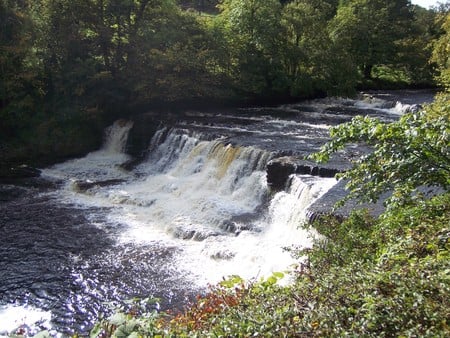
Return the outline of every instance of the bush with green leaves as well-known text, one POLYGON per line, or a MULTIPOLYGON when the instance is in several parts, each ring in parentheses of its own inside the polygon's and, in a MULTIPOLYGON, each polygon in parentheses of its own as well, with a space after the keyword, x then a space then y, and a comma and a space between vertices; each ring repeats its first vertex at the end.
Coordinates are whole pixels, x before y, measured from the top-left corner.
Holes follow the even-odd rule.
POLYGON ((392 195, 387 201, 387 205, 391 207, 401 204, 413 202, 424 197, 417 188, 424 186, 432 186, 447 190, 450 186, 450 93, 440 93, 433 104, 427 106, 422 110, 405 114, 397 121, 392 123, 385 123, 376 118, 357 116, 350 122, 331 128, 330 132, 331 140, 322 147, 321 151, 309 157, 319 161, 327 161, 332 154, 340 152, 350 145, 355 144, 361 144, 368 145, 372 151, 354 161, 352 168, 337 177, 348 180, 347 187, 350 193, 347 198, 356 198, 362 201, 375 202, 385 192, 392 191, 392 195))
POLYGON ((313 249, 301 252, 309 257, 309 271, 299 277, 295 288, 308 309, 303 312, 302 325, 318 336, 339 336, 352 335, 378 337, 401 336, 444 337, 450 335, 450 303, 448 296, 450 289, 450 243, 449 239, 450 231, 448 221, 450 217, 450 194, 446 193, 414 206, 399 208, 388 213, 378 220, 372 219, 364 211, 356 212, 343 222, 332 218, 322 220, 315 224, 316 229, 324 236, 313 249))

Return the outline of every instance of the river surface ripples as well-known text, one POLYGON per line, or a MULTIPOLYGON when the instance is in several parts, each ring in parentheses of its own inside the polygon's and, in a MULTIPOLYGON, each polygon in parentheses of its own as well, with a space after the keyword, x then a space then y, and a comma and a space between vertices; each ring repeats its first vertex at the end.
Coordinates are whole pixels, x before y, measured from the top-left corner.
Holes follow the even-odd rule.
POLYGON ((143 245, 130 245, 117 243, 115 239, 123 229, 120 225, 108 225, 105 219, 108 208, 88 208, 59 202, 57 198, 40 188, 0 185, 0 193, 3 197, 0 206, 0 239, 0 292, 2 302, 17 305, 18 312, 11 311, 11 316, 20 315, 16 318, 8 318, 6 308, 0 307, 0 319, 13 321, 0 323, 0 329, 14 329, 22 325, 32 333, 39 329, 55 329, 61 334, 86 333, 95 319, 108 314, 125 300, 135 297, 158 297, 164 301, 158 305, 168 309, 185 303, 192 294, 189 287, 184 287, 183 273, 164 263, 174 254, 176 248, 166 246, 162 247, 156 242, 143 245), (42 321, 24 325, 37 316, 29 314, 28 309, 40 309, 42 321), (52 313, 51 325, 45 320, 47 311, 52 313), (173 291, 181 288, 187 293, 173 291))

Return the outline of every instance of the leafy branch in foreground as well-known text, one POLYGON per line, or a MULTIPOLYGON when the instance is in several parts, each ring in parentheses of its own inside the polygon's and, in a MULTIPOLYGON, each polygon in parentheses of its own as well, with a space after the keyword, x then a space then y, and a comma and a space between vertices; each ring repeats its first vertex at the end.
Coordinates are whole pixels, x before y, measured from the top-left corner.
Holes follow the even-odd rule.
POLYGON ((385 123, 375 118, 357 116, 350 122, 332 128, 330 132, 331 140, 323 146, 319 152, 311 155, 310 158, 320 162, 327 162, 333 154, 338 152, 353 144, 365 144, 371 148, 371 152, 354 161, 354 167, 338 176, 343 179, 348 180, 347 187, 351 194, 345 199, 355 198, 364 202, 376 202, 381 194, 392 190, 392 194, 388 201, 389 206, 401 205, 422 198, 418 188, 422 186, 442 188, 446 191, 450 186, 450 93, 442 93, 437 96, 435 102, 427 106, 422 110, 405 114, 397 121, 390 123, 385 123))

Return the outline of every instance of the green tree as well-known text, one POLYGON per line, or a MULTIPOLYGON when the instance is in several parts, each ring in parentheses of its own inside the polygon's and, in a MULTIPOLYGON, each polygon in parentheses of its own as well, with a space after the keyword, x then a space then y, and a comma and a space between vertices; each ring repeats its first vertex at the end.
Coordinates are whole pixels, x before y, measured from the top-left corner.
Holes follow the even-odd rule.
POLYGON ((41 89, 32 49, 35 38, 33 31, 34 26, 29 14, 27 2, 22 2, 2 0, 0 2, 0 134, 2 139, 7 139, 17 134, 18 128, 22 128, 32 114, 36 104, 36 100, 40 95, 41 89))
POLYGON ((438 80, 449 92, 450 88, 450 12, 447 12, 444 17, 442 25, 442 29, 444 33, 441 35, 439 39, 435 42, 433 52, 432 59, 438 66, 439 73, 438 80))
POLYGON ((95 43, 88 34, 87 17, 90 9, 86 1, 46 0, 36 0, 30 6, 35 24, 37 37, 34 48, 41 67, 45 86, 45 110, 50 114, 60 113, 61 119, 66 114, 76 114, 81 110, 90 105, 95 105, 94 98, 91 94, 92 85, 91 81, 101 64, 97 58, 94 49, 95 43))
POLYGON ((284 30, 285 44, 282 54, 284 72, 289 79, 291 96, 312 95, 323 92, 333 95, 352 92, 356 81, 355 72, 348 61, 348 57, 343 49, 339 49, 330 38, 327 29, 328 21, 333 15, 336 8, 327 1, 319 0, 311 1, 297 0, 289 3, 283 8, 282 17, 282 23, 284 30))
POLYGON ((282 74, 280 60, 280 45, 282 29, 280 23, 282 6, 278 0, 259 1, 255 0, 244 1, 234 0, 223 0, 219 7, 221 12, 217 19, 225 33, 229 48, 230 66, 229 70, 237 89, 244 93, 252 96, 270 94, 274 91, 283 92, 286 88, 284 80, 280 78, 282 74))
POLYGON ((176 8, 162 8, 156 13, 154 7, 147 15, 145 23, 137 32, 134 58, 133 62, 128 62, 126 68, 126 77, 130 80, 135 99, 140 101, 157 100, 168 100, 195 99, 205 97, 214 97, 218 95, 220 80, 219 71, 216 70, 218 56, 213 48, 218 44, 214 41, 213 35, 207 32, 207 22, 202 22, 198 16, 190 12, 183 12, 176 8))
POLYGON ((438 35, 435 22, 436 13, 434 11, 425 9, 415 5, 412 9, 413 15, 413 19, 409 30, 409 34, 397 42, 398 50, 397 56, 394 64, 390 68, 391 73, 399 73, 404 75, 409 83, 422 85, 433 86, 434 82, 433 78, 434 74, 434 70, 432 65, 429 61, 431 56, 432 50, 431 46, 433 41, 438 35))
POLYGON ((374 66, 382 64, 392 64, 395 60, 396 54, 399 47, 396 43, 407 35, 412 16, 410 2, 406 0, 386 1, 388 0, 347 0, 340 3, 336 16, 331 24, 331 32, 333 40, 337 42, 353 56, 353 60, 359 68, 362 75, 366 80, 372 78, 372 71, 374 66))

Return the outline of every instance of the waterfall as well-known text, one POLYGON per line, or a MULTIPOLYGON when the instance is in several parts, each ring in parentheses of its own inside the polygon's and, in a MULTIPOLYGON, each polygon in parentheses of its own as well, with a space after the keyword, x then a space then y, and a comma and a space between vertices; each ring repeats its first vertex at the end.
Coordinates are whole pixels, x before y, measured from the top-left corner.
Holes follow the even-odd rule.
POLYGON ((132 173, 127 173, 116 166, 128 158, 122 152, 131 124, 121 120, 108 129, 104 147, 100 150, 80 159, 63 163, 48 170, 67 178, 88 179, 95 182, 120 178, 120 184, 88 185, 86 191, 72 190, 62 198, 76 203, 111 207, 108 218, 111 224, 121 224, 126 226, 117 241, 130 245, 145 245, 156 242, 179 248, 179 253, 170 264, 188 270, 198 284, 215 282, 228 275, 239 274, 246 278, 267 275, 277 270, 285 269, 294 261, 283 248, 293 245, 307 246, 311 244, 308 232, 299 228, 305 217, 308 206, 334 184, 336 180, 307 176, 290 176, 288 189, 271 196, 266 180, 266 165, 273 157, 272 153, 253 146, 234 145, 219 137, 212 140, 198 131, 176 128, 163 128, 156 132, 149 144, 145 161, 136 167, 132 173))
POLYGON ((149 174, 153 172, 161 172, 166 171, 176 165, 178 159, 187 156, 200 141, 201 136, 189 131, 190 130, 173 128, 169 130, 166 128, 162 128, 155 133, 150 142, 147 159, 143 164, 138 167, 138 171, 149 174))
MULTIPOLYGON (((173 232, 179 232, 181 227, 185 227, 189 233, 194 229, 206 229, 220 232, 220 227, 224 222, 233 217, 253 212, 263 201, 267 193, 267 186, 265 182, 265 165, 271 157, 270 153, 251 147, 239 147, 216 140, 210 141, 201 140, 198 135, 190 135, 178 130, 171 130, 163 141, 150 153, 147 160, 136 168, 143 179, 107 192, 109 198, 124 204, 147 207, 133 211, 148 222, 173 232)), ((157 133, 154 137, 161 137, 157 133)))
POLYGON ((82 204, 111 207, 108 217, 110 224, 126 225, 117 241, 129 245, 145 245, 156 242, 179 248, 179 253, 170 264, 188 270, 198 284, 215 282, 228 275, 239 274, 246 278, 267 275, 274 271, 287 268, 294 261, 283 248, 293 245, 307 246, 311 244, 309 233, 299 227, 305 219, 308 206, 334 184, 336 180, 307 176, 291 175, 287 190, 271 196, 266 180, 266 164, 274 157, 272 153, 253 146, 241 146, 232 144, 220 137, 214 139, 200 132, 179 128, 162 128, 156 132, 149 144, 146 159, 129 174, 117 166, 129 158, 122 152, 132 123, 120 121, 107 129, 105 144, 99 151, 88 154, 85 158, 69 161, 46 170, 47 174, 58 175, 67 179, 108 183, 106 184, 84 184, 85 190, 70 188, 61 199, 82 204))
POLYGON ((269 211, 272 218, 272 222, 278 226, 282 227, 286 230, 295 229, 300 225, 307 221, 307 211, 309 206, 318 199, 338 182, 333 178, 323 178, 306 175, 291 175, 290 177, 287 191, 278 193, 273 199, 270 206, 269 211))
POLYGON ((111 153, 123 153, 125 150, 125 148, 128 137, 129 132, 133 125, 133 121, 121 120, 117 120, 116 122, 105 130, 105 140, 104 145, 102 149, 106 152, 111 153))
POLYGON ((150 143, 147 160, 135 169, 142 179, 95 192, 97 196, 107 199, 116 206, 110 217, 116 222, 129 224, 129 229, 122 234, 120 241, 131 243, 146 243, 158 239, 184 248, 176 264, 189 270, 196 278, 196 282, 211 283, 229 274, 239 274, 248 278, 270 274, 273 270, 285 269, 293 260, 283 247, 295 244, 310 245, 308 233, 297 228, 305 218, 307 206, 336 182, 332 179, 324 179, 305 176, 291 176, 289 191, 277 193, 270 202, 265 169, 268 162, 272 157, 272 153, 253 147, 234 146, 220 138, 213 140, 203 140, 201 134, 179 129, 158 131, 150 143))
POLYGON ((52 166, 43 170, 42 175, 46 177, 68 180, 71 182, 78 181, 95 182, 119 179, 127 179, 130 175, 120 168, 120 165, 129 160, 129 156, 124 153, 126 144, 130 130, 133 126, 133 122, 124 120, 119 120, 105 130, 104 137, 104 143, 101 149, 90 153, 84 157, 72 160, 52 166))
MULTIPOLYGON (((335 179, 292 174, 284 186, 287 170, 280 185, 285 190, 275 193, 267 186, 267 163, 277 156, 289 157, 294 163, 304 155, 318 149, 327 140, 329 126, 348 121, 354 115, 368 115, 386 121, 395 121, 401 114, 434 97, 421 94, 419 100, 412 92, 407 101, 400 98, 398 93, 369 95, 364 101, 336 98, 291 104, 278 108, 258 107, 220 114, 191 112, 179 115, 180 120, 169 119, 166 126, 156 131, 145 149, 134 149, 144 140, 149 139, 144 125, 132 130, 132 123, 125 120, 118 121, 105 130, 104 146, 84 157, 64 162, 42 170, 42 176, 56 183, 43 187, 41 178, 36 186, 17 187, 19 193, 0 205, 6 237, 1 250, 1 289, 5 290, 0 307, 0 334, 21 324, 13 321, 12 317, 27 317, 20 321, 31 326, 33 321, 44 322, 65 336, 73 335, 75 330, 85 336, 95 316, 108 314, 107 304, 121 304, 126 299, 151 296, 161 299, 161 309, 176 308, 185 304, 187 298, 204 290, 205 286, 230 275, 238 275, 247 279, 258 278, 289 269, 297 263, 284 248, 294 246, 302 248, 310 246, 315 233, 301 227, 308 212, 326 209, 327 203, 317 205, 316 201, 336 183, 335 179), (135 132, 132 150, 146 155, 140 164, 126 165, 131 159, 125 152, 129 132, 135 132)), ((156 113, 136 120, 152 124, 148 129, 154 131, 154 123, 161 118, 163 126, 165 117, 156 113)), ((346 193, 339 187, 334 187, 330 196, 331 200, 346 193)))
MULTIPOLYGON (((275 271, 287 271, 298 262, 284 249, 292 246, 303 248, 311 246, 313 233, 300 227, 306 219, 306 212, 309 205, 321 196, 336 183, 336 179, 314 177, 306 175, 292 175, 288 189, 275 195, 270 202, 268 209, 261 214, 259 218, 251 220, 253 226, 249 227, 249 218, 236 219, 235 226, 244 230, 231 239, 218 237, 211 237, 204 241, 201 252, 204 256, 197 259, 202 263, 197 265, 192 262, 183 262, 184 265, 193 265, 192 270, 199 270, 203 273, 197 280, 218 281, 223 276, 236 274, 248 279, 268 276, 275 271)), ((191 257, 196 257, 193 253, 191 257)))

